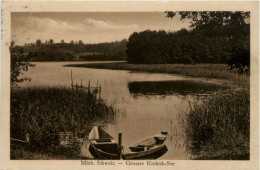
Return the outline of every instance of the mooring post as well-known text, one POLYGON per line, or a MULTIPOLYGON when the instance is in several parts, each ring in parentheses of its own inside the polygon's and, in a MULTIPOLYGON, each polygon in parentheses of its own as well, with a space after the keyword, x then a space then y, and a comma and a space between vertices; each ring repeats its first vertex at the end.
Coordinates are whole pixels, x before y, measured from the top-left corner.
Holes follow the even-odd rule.
POLYGON ((173 120, 170 121, 171 125, 171 130, 170 134, 171 132, 170 137, 170 141, 172 141, 173 135, 173 134, 172 121, 173 120))
POLYGON ((28 132, 26 135, 26 142, 28 142, 29 144, 30 140, 30 134, 28 132))
POLYGON ((118 148, 119 154, 118 152, 119 156, 120 161, 122 158, 122 133, 119 133, 118 136, 118 148))
POLYGON ((73 80, 72 73, 72 69, 71 72, 71 84, 73 90, 73 80))
POLYGON ((26 142, 27 146, 26 144, 25 148, 29 147, 30 143, 30 133, 27 133, 25 137, 26 137, 26 140, 27 144, 26 142))
POLYGON ((88 91, 89 94, 90 92, 90 81, 89 79, 88 91))

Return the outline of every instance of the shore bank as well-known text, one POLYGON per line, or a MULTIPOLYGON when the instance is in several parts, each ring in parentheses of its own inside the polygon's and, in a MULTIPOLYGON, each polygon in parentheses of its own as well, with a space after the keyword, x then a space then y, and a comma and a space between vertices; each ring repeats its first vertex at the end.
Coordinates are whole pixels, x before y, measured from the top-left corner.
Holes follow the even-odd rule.
POLYGON ((243 74, 238 74, 236 70, 232 70, 232 71, 224 64, 196 64, 192 65, 178 64, 127 64, 126 62, 122 62, 118 63, 112 62, 114 63, 106 63, 74 64, 69 64, 64 66, 67 67, 79 67, 92 68, 101 69, 122 70, 126 70, 138 72, 160 73, 175 74, 183 76, 187 76, 197 78, 222 79, 223 80, 231 80, 238 83, 249 84, 249 75, 243 74))

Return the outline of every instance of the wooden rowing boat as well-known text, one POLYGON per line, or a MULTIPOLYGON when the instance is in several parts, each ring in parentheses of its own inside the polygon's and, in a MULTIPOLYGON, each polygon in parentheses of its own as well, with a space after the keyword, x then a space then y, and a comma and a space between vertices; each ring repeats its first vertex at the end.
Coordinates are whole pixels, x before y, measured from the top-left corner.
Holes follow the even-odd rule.
POLYGON ((122 158, 125 159, 140 159, 149 157, 155 155, 159 152, 164 148, 166 148, 165 144, 167 136, 167 132, 163 132, 159 135, 155 135, 148 138, 142 140, 125 148, 122 154, 122 158))
POLYGON ((90 144, 89 150, 95 159, 117 159, 119 158, 118 149, 118 145, 117 143, 112 136, 111 136, 106 132, 104 130, 97 126, 94 126, 90 133, 88 137, 90 144))
MULTIPOLYGON (((125 148, 122 154, 122 159, 144 159, 153 158, 155 159, 159 155, 163 155, 167 150, 165 143, 167 136, 167 132, 162 132, 161 134, 152 136, 148 138, 142 140, 125 148)), ((117 143, 114 138, 98 126, 94 126, 90 133, 88 137, 90 144, 89 150, 95 159, 119 159, 119 148, 117 143)))

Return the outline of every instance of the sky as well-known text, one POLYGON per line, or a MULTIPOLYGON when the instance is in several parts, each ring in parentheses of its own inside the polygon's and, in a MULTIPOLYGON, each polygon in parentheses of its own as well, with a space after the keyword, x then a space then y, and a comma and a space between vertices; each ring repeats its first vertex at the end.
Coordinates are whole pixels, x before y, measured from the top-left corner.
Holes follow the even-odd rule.
POLYGON ((12 40, 14 40, 16 45, 23 45, 26 43, 35 43, 38 38, 43 42, 47 40, 53 39, 54 43, 61 42, 62 38, 67 43, 72 40, 77 41, 81 40, 85 43, 96 43, 118 41, 124 39, 128 39, 133 32, 140 32, 148 29, 153 30, 157 30, 174 31, 179 30, 182 28, 187 28, 190 23, 181 21, 179 16, 174 17, 173 19, 167 18, 165 12, 80 12, 76 13, 68 12, 30 12, 13 12, 11 15, 11 34, 12 40))

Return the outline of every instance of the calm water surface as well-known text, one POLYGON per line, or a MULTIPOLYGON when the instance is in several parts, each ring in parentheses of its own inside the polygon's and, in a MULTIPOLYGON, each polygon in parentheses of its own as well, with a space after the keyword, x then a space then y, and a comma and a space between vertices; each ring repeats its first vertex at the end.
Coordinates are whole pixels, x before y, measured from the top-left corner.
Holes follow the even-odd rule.
POLYGON ((158 134, 162 131, 169 131, 169 136, 166 144, 168 151, 158 159, 172 159, 177 160, 190 159, 191 155, 186 150, 184 141, 185 135, 179 120, 180 115, 183 115, 189 111, 189 102, 194 102, 199 100, 206 94, 214 93, 218 88, 216 85, 199 82, 194 82, 187 78, 179 76, 166 74, 142 73, 133 73, 128 71, 110 70, 83 68, 62 67, 64 65, 78 62, 37 62, 35 67, 30 69, 24 75, 31 78, 32 82, 24 82, 23 86, 65 86, 70 87, 71 81, 71 70, 73 70, 73 81, 79 84, 81 79, 83 80, 83 85, 87 85, 90 80, 92 86, 96 86, 98 79, 98 83, 102 88, 101 97, 109 104, 116 104, 119 109, 115 122, 105 125, 106 131, 116 138, 119 132, 123 133, 123 146, 129 145, 147 137, 158 134))

